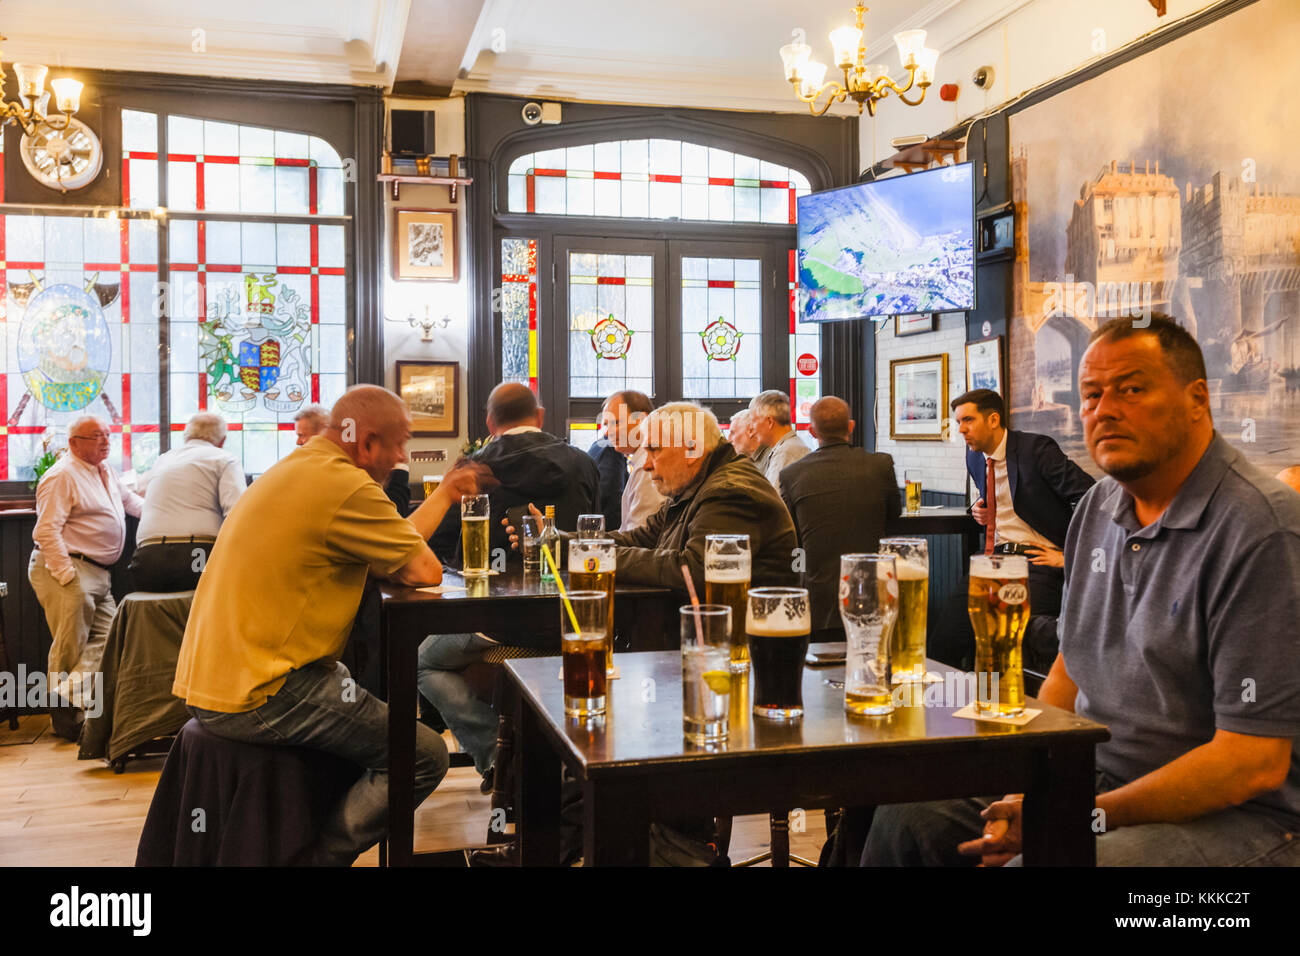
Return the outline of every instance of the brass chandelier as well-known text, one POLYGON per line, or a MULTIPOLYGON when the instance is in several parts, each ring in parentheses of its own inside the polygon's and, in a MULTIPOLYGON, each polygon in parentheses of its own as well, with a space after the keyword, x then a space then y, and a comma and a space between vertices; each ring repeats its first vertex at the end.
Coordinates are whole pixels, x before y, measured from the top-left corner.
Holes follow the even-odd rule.
MULTIPOLYGON (((46 109, 50 95, 44 88, 48 70, 46 66, 14 63, 13 67, 18 86, 19 102, 6 102, 0 96, 0 127, 15 122, 29 136, 34 135, 38 127, 44 125, 55 131, 67 129, 79 107, 79 99, 84 85, 79 81, 65 77, 52 80, 50 84, 55 95, 57 109, 62 117, 47 116, 46 109)), ((4 64, 0 63, 0 87, 5 79, 4 64)), ((6 41, 6 37, 0 36, 0 42, 6 41)))
POLYGON ((876 103, 893 92, 907 105, 916 106, 924 101, 926 91, 933 81, 939 51, 925 46, 925 30, 908 30, 894 35, 903 68, 909 73, 907 83, 900 87, 889 76, 889 67, 883 64, 865 64, 866 46, 863 17, 868 8, 860 2, 854 8, 857 26, 841 26, 830 33, 835 66, 843 70, 843 84, 834 80, 823 82, 827 66, 811 58, 812 49, 799 39, 780 48, 787 81, 791 83, 797 98, 808 104, 813 115, 822 116, 835 103, 851 98, 858 104, 859 115, 865 109, 874 117, 876 103), (920 94, 914 101, 904 96, 914 85, 920 87, 920 94), (818 102, 825 94, 825 102, 819 107, 818 102))

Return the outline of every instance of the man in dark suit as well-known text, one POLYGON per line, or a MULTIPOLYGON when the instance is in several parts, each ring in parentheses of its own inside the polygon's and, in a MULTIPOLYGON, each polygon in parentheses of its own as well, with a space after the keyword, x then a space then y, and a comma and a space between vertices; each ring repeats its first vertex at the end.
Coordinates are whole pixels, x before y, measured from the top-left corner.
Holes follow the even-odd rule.
POLYGON ((620 451, 614 440, 622 411, 622 420, 626 424, 628 417, 622 391, 608 396, 602 408, 600 424, 600 437, 589 448, 587 453, 598 466, 600 494, 606 531, 618 531, 622 522, 622 496, 628 480, 628 457, 620 451))
POLYGON ((1024 650, 1026 668, 1045 675, 1057 653, 1055 618, 1059 615, 1064 581, 1064 541, 1075 506, 1095 481, 1063 453, 1056 441, 1046 435, 1008 430, 1004 425, 1005 409, 1001 395, 989 389, 975 389, 959 396, 950 403, 960 431, 968 447, 966 467, 981 497, 971 509, 974 519, 986 527, 986 553, 1025 554, 1029 561, 1029 586, 1032 617, 1051 619, 1027 629, 1024 650))
POLYGON ((833 635, 817 636, 817 630, 843 630, 838 610, 839 556, 843 554, 877 551, 889 517, 900 514, 901 500, 891 455, 868 452, 849 444, 855 424, 846 401, 826 395, 811 407, 811 432, 819 443, 818 449, 783 469, 780 474, 781 496, 793 518, 806 563, 804 582, 810 594, 814 641, 843 639, 833 635))
MULTIPOLYGON (((508 508, 529 503, 556 505, 556 528, 574 530, 578 515, 599 512, 599 478, 596 465, 586 453, 541 430, 545 412, 530 389, 519 383, 502 383, 491 391, 487 405, 487 424, 493 440, 473 456, 473 461, 487 465, 500 485, 489 493, 490 521, 489 547, 494 559, 498 548, 507 553, 510 546, 507 529, 502 522, 508 508)), ((417 676, 420 692, 435 707, 484 778, 484 792, 490 789, 491 771, 495 760, 498 717, 491 704, 479 698, 464 677, 464 670, 484 657, 498 642, 483 634, 432 634, 420 645, 417 676)), ((452 551, 460 563, 460 507, 453 504, 435 536, 434 553, 452 551)))

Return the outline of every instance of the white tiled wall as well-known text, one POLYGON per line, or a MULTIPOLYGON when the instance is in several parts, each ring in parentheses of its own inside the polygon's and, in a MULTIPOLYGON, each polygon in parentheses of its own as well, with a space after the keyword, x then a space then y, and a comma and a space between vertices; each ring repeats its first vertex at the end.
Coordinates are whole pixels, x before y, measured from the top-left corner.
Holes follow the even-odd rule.
MULTIPOLYGON (((877 389, 876 450, 893 456, 899 486, 903 484, 904 470, 920 469, 923 490, 966 494, 965 446, 954 428, 949 430, 956 441, 895 441, 890 439, 890 360, 948 353, 948 401, 965 392, 965 345, 966 337, 964 313, 952 313, 939 316, 937 331, 895 338, 893 318, 875 326, 877 389)), ((945 408, 945 416, 952 414, 945 408)))

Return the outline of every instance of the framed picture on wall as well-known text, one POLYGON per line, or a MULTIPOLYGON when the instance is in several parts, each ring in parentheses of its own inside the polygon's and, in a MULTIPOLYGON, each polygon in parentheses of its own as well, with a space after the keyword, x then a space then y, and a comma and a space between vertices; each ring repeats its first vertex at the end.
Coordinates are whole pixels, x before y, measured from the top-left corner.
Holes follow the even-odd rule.
POLYGON ((896 440, 943 440, 942 424, 947 413, 948 397, 947 353, 938 355, 890 360, 890 438, 896 440))
POLYGON ((936 326, 935 316, 932 312, 927 314, 895 316, 895 336, 904 336, 934 331, 936 326))
POLYGON ((992 338, 966 344, 966 390, 979 388, 990 389, 1005 397, 1002 369, 1002 336, 997 336, 992 338))
POLYGON ((398 361, 396 365, 397 391, 411 413, 413 423, 412 436, 417 437, 457 437, 459 432, 460 375, 458 362, 430 362, 398 361))
POLYGON ((458 275, 458 254, 455 210, 398 209, 394 213, 394 240, 392 245, 394 277, 399 280, 425 279, 430 280, 457 281, 458 275))

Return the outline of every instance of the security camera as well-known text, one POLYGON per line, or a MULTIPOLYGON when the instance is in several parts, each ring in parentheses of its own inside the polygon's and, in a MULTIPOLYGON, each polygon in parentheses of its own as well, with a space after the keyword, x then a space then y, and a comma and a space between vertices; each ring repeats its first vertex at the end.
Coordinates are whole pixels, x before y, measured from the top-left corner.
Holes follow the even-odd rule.
POLYGON ((972 76, 972 82, 978 88, 986 90, 991 88, 994 82, 994 68, 991 66, 983 66, 976 69, 972 76))
POLYGON ((527 125, 532 126, 538 125, 542 120, 543 111, 541 105, 535 102, 529 102, 523 107, 521 115, 523 120, 527 125))

